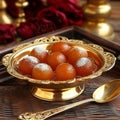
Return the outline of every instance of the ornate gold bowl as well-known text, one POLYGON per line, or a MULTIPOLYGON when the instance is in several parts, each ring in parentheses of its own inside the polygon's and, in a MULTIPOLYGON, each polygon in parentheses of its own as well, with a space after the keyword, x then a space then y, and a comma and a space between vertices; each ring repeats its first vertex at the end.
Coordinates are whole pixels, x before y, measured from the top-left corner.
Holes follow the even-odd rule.
POLYGON ((69 39, 65 37, 59 36, 50 36, 48 37, 44 37, 37 39, 32 43, 28 43, 22 44, 18 46, 15 49, 14 48, 12 53, 7 54, 2 58, 2 62, 7 68, 8 73, 15 77, 19 79, 28 81, 32 87, 31 91, 34 96, 40 99, 50 101, 60 101, 69 100, 76 97, 82 93, 84 89, 85 85, 85 81, 88 80, 92 79, 99 76, 104 72, 110 70, 115 64, 116 59, 114 55, 112 53, 106 52, 103 49, 103 48, 98 45, 94 44, 89 44, 82 41, 81 40, 69 39), (48 80, 36 80, 27 76, 21 74, 17 71, 16 67, 18 63, 18 62, 23 56, 28 55, 33 48, 37 46, 40 46, 47 49, 48 45, 52 44, 53 43, 57 41, 64 41, 69 44, 74 45, 80 46, 93 53, 95 58, 94 58, 96 63, 99 64, 101 64, 101 66, 97 71, 90 75, 83 77, 77 77, 71 80, 62 81, 48 80))

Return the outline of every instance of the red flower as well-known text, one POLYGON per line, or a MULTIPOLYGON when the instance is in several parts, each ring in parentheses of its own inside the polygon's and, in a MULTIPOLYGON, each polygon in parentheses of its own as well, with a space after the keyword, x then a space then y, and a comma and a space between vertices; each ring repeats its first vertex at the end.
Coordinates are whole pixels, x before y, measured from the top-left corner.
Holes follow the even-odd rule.
POLYGON ((46 18, 41 18, 40 20, 36 18, 32 18, 34 19, 30 19, 31 21, 25 23, 21 23, 19 27, 16 29, 18 36, 25 40, 26 39, 39 35, 45 33, 50 32, 54 30, 56 30, 56 28, 55 24, 51 21, 44 19, 46 18))
POLYGON ((69 4, 65 4, 67 5, 65 7, 65 5, 62 5, 61 8, 58 9, 62 9, 62 10, 66 15, 68 19, 69 24, 72 25, 70 24, 75 25, 81 25, 83 22, 83 16, 82 9, 80 7, 69 4), (67 8, 69 9, 66 9, 66 7, 67 6, 67 8))
POLYGON ((15 29, 13 25, 5 24, 0 24, 0 44, 6 44, 11 42, 15 40, 15 29))
POLYGON ((66 16, 63 12, 61 12, 53 7, 48 7, 46 8, 45 8, 42 10, 38 12, 37 17, 39 19, 45 18, 46 19, 53 22, 56 26, 56 28, 60 28, 64 27, 68 25, 68 22, 66 16))
POLYGON ((34 24, 26 22, 27 23, 21 23, 21 24, 16 30, 18 35, 24 39, 27 39, 32 37, 35 36, 35 30, 36 28, 34 24))
MULTIPOLYGON (((32 15, 33 16, 35 16, 37 12, 41 9, 45 8, 44 7, 42 0, 27 0, 29 4, 28 6, 24 8, 26 15, 27 18, 32 15)), ((6 0, 7 6, 7 12, 13 17, 17 18, 18 16, 19 10, 16 6, 15 3, 18 1, 16 0, 6 0)))
POLYGON ((79 7, 75 4, 77 4, 78 0, 56 0, 55 2, 52 0, 48 0, 48 4, 53 6, 60 11, 64 13, 67 17, 68 21, 70 25, 75 25, 73 24, 77 25, 81 25, 83 21, 83 15, 81 7, 79 7))
POLYGON ((35 17, 39 10, 40 11, 42 8, 43 10, 45 6, 43 4, 42 0, 27 0, 29 3, 29 5, 24 9, 26 14, 26 18, 29 19, 29 17, 35 17))
POLYGON ((18 16, 18 9, 15 5, 16 0, 6 0, 7 6, 7 12, 13 17, 17 18, 18 16))
POLYGON ((56 30, 56 28, 55 24, 51 21, 44 18, 41 18, 41 19, 35 22, 36 28, 37 28, 36 35, 38 35, 49 32, 56 30))
POLYGON ((55 5, 53 6, 57 5, 62 4, 65 3, 63 4, 70 3, 76 5, 80 0, 47 0, 48 5, 55 5))
MULTIPOLYGON (((77 2, 80 0, 47 0, 48 6, 45 5, 43 1, 44 0, 28 0, 29 4, 28 6, 24 8, 25 13, 26 17, 26 22, 21 24, 16 30, 17 35, 23 39, 24 40, 41 34, 53 31, 57 29, 65 27, 69 25, 81 25, 83 21, 83 16, 81 8, 77 6, 77 2)), ((9 27, 11 26, 4 27, 5 31, 4 30, 0 28, 0 43, 6 43, 15 40, 14 35, 15 29, 14 31, 12 24, 10 29, 9 27), (2 35, 3 33, 3 37, 2 35)), ((15 5, 16 0, 14 0, 10 1, 6 0, 8 6, 7 9, 11 16, 16 17, 18 16, 18 9, 15 5)))

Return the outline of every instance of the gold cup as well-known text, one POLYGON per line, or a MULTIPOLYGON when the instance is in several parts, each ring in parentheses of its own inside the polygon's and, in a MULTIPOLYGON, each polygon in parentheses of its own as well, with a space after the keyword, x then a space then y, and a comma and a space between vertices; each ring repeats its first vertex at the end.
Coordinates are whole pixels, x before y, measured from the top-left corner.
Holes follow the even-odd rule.
POLYGON ((82 26, 84 29, 88 31, 96 34, 99 35, 99 36, 109 40, 112 40, 113 39, 115 35, 113 29, 109 23, 107 23, 106 19, 110 17, 111 11, 111 4, 110 6, 109 0, 87 0, 87 2, 82 6, 84 17, 85 15, 85 20, 83 25, 82 26))
POLYGON ((16 20, 16 27, 19 27, 20 23, 25 22, 26 22, 25 14, 24 9, 24 8, 28 6, 29 4, 27 0, 17 0, 15 4, 18 9, 19 14, 18 12, 18 18, 16 20))

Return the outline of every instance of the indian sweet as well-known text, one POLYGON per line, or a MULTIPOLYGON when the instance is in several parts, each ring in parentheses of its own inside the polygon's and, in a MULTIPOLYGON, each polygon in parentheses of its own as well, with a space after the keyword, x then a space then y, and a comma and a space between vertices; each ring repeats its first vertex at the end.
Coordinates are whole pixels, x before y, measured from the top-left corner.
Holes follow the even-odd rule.
POLYGON ((61 63, 67 62, 66 61, 66 57, 64 56, 65 55, 60 52, 52 52, 48 55, 47 59, 47 63, 51 66, 53 70, 55 70, 57 66, 61 63))
POLYGON ((67 80, 74 79, 76 76, 76 71, 74 67, 69 63, 62 63, 58 65, 55 71, 56 76, 56 80, 67 80))
POLYGON ((41 61, 39 62, 44 62, 45 63, 48 55, 48 51, 47 50, 42 48, 43 47, 37 47, 33 48, 29 55, 33 56, 39 59, 41 61))
POLYGON ((76 46, 72 48, 68 51, 67 56, 67 58, 69 63, 74 64, 79 58, 83 57, 87 57, 88 55, 87 51, 83 48, 78 46, 76 46))
POLYGON ((56 52, 54 51, 62 52, 65 56, 68 51, 69 49, 70 51, 71 46, 65 42, 61 42, 63 41, 59 42, 55 42, 55 43, 51 45, 50 49, 52 52, 56 52))
POLYGON ((92 51, 88 51, 88 56, 93 60, 94 60, 97 66, 97 69, 100 69, 102 67, 103 63, 103 61, 99 58, 101 57, 97 57, 99 56, 95 53, 90 52, 92 51))
POLYGON ((83 57, 79 59, 78 59, 75 64, 74 67, 75 67, 77 76, 81 76, 82 77, 92 74, 94 71, 95 73, 96 67, 95 63, 89 58, 87 57, 83 57))
POLYGON ((22 74, 26 74, 30 75, 34 66, 39 63, 39 61, 36 57, 30 56, 26 56, 24 57, 20 60, 18 65, 18 69, 22 74))
POLYGON ((35 65, 32 71, 32 78, 36 79, 45 80, 49 80, 53 79, 54 75, 54 73, 52 69, 48 64, 44 63, 40 63, 36 65, 35 65))

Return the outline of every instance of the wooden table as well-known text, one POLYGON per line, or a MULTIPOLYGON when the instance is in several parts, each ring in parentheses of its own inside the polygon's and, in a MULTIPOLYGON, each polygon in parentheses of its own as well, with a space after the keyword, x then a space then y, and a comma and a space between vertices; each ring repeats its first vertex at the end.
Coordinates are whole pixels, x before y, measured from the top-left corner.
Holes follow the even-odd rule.
MULTIPOLYGON (((9 75, 6 71, 0 60, 0 120, 16 120, 19 114, 26 112, 36 112, 46 110, 52 108, 57 107, 71 103, 81 100, 89 98, 92 96, 92 92, 98 87, 102 84, 110 80, 115 79, 120 79, 120 63, 119 59, 117 59, 116 64, 113 69, 109 71, 102 74, 101 76, 91 80, 87 81, 86 84, 85 91, 78 97, 72 100, 61 102, 49 102, 38 99, 32 96, 31 92, 30 92, 28 83, 22 81, 9 75)), ((102 120, 119 120, 120 118, 120 97, 117 98, 111 102, 103 104, 92 103, 88 103, 77 107, 49 118, 48 120, 102 120)), ((116 57, 119 55, 120 51, 119 47, 120 39, 120 14, 119 16, 120 6, 119 8, 120 2, 118 1, 113 1, 111 2, 112 6, 112 12, 111 16, 108 20, 113 27, 116 34, 116 37, 113 42, 117 43, 117 46, 116 44, 107 42, 109 44, 106 44, 106 40, 104 43, 104 39, 102 39, 96 36, 89 34, 86 33, 80 29, 75 27, 66 29, 59 30, 53 33, 51 33, 51 35, 55 34, 57 35, 58 34, 72 38, 89 39, 91 42, 98 43, 101 45, 105 44, 105 46, 110 47, 114 49, 113 53, 115 53, 116 57)), ((2 51, 0 55, 0 59, 7 53, 11 52, 12 46, 9 49, 2 51)), ((107 47, 104 47, 105 49, 109 51, 110 50, 105 48, 107 47)), ((33 39, 30 40, 33 41, 33 39)), ((37 36, 40 37, 42 36, 37 36)))

